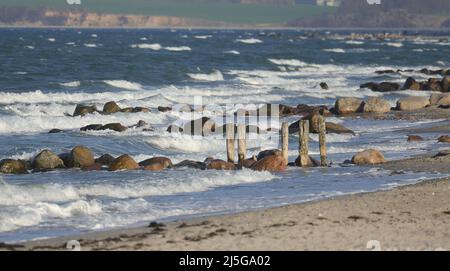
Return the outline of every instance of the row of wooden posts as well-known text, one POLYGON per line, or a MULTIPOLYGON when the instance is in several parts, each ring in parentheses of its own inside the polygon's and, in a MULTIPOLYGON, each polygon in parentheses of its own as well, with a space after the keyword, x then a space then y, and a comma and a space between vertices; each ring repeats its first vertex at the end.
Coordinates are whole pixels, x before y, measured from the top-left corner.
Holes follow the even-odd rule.
MULTIPOLYGON (((309 120, 300 120, 299 125, 299 148, 300 166, 305 167, 310 166, 309 149, 309 137, 310 125, 309 120)), ((320 116, 318 120, 319 128, 320 165, 323 167, 328 166, 326 142, 326 125, 324 117, 320 116)), ((246 124, 240 124, 237 126, 238 152, 238 164, 241 164, 246 158, 247 149, 246 134, 246 124)), ((228 124, 226 131, 226 138, 227 158, 228 162, 235 163, 235 143, 236 139, 235 134, 234 124, 228 124)), ((289 122, 283 122, 281 129, 281 138, 282 154, 285 160, 288 161, 289 141, 289 122)))

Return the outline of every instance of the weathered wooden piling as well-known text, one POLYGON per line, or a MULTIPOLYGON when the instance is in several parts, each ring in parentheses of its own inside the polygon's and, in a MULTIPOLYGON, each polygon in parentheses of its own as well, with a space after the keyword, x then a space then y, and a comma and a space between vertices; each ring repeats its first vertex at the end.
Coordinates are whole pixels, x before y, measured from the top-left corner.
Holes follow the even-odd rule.
POLYGON ((286 161, 286 165, 289 161, 288 162, 289 155, 288 157, 289 145, 289 125, 287 122, 283 122, 282 124, 281 133, 281 134, 282 154, 285 161, 286 161))
POLYGON ((244 124, 239 124, 237 129, 238 141, 238 163, 241 167, 243 163, 243 162, 246 158, 247 149, 246 144, 246 125, 244 124))
POLYGON ((327 156, 326 137, 326 125, 325 118, 322 116, 320 116, 319 121, 319 142, 320 150, 321 166, 324 167, 328 166, 327 156))
POLYGON ((298 166, 305 167, 309 166, 310 162, 309 155, 309 120, 301 120, 299 124, 299 147, 300 165, 298 166))
POLYGON ((226 139, 227 157, 227 161, 231 163, 234 163, 235 149, 235 125, 233 124, 226 124, 226 139))

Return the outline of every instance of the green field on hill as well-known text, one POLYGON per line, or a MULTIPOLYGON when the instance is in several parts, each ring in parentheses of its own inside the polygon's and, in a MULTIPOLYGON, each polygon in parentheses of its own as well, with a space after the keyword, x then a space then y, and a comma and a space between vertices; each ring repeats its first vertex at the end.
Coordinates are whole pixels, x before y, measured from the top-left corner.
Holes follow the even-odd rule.
POLYGON ((67 0, 2 0, 0 6, 18 6, 41 7, 53 8, 58 10, 71 9, 78 9, 105 13, 122 14, 150 15, 171 16, 193 18, 241 24, 282 24, 295 19, 307 16, 315 16, 335 11, 334 7, 322 7, 311 5, 301 5, 303 4, 291 5, 250 4, 214 3, 185 3, 188 1, 179 2, 159 0, 82 0, 82 5, 71 5, 67 4, 67 0))

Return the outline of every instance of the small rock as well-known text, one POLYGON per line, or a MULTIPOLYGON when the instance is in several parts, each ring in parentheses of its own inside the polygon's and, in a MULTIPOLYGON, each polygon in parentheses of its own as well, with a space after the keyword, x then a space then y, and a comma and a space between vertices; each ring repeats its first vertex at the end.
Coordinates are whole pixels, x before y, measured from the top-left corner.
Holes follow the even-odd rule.
POLYGON ((203 162, 189 160, 185 160, 181 162, 175 165, 174 164, 174 168, 184 168, 184 167, 188 168, 192 168, 204 170, 207 168, 206 164, 203 162))
POLYGON ((446 93, 442 94, 432 94, 430 97, 430 103, 431 105, 444 106, 450 106, 450 93, 446 93))
POLYGON ((261 160, 268 156, 278 155, 282 155, 282 152, 280 150, 276 149, 272 149, 268 150, 265 150, 260 152, 257 156, 257 161, 261 160))
POLYGON ((354 131, 343 126, 343 125, 330 122, 326 122, 326 127, 327 133, 332 134, 350 134, 355 135, 355 133, 354 131))
POLYGON ((313 157, 309 156, 309 160, 307 165, 301 165, 300 160, 300 156, 298 156, 295 161, 294 166, 301 167, 318 167, 320 166, 320 162, 314 159, 313 157))
POLYGON ((133 113, 134 112, 134 108, 130 107, 126 108, 124 108, 120 110, 120 112, 125 113, 133 113))
POLYGON ((148 159, 139 163, 139 166, 143 167, 144 170, 155 171, 159 171, 167 168, 171 168, 173 166, 172 162, 169 158, 161 157, 153 157, 155 158, 148 159))
POLYGON ((88 125, 84 127, 80 128, 80 131, 89 131, 93 130, 95 131, 99 130, 104 126, 101 124, 91 124, 93 125, 88 125))
POLYGON ((110 101, 105 104, 103 108, 103 112, 107 114, 111 114, 119 112, 121 109, 117 104, 116 102, 112 101, 110 101))
POLYGON ((90 106, 79 104, 78 104, 75 109, 75 110, 73 114, 74 117, 79 116, 84 116, 84 115, 93 113, 98 111, 96 107, 97 106, 90 106))
POLYGON ((108 166, 108 167, 114 162, 115 158, 112 156, 108 154, 105 154, 99 157, 100 158, 95 159, 95 163, 104 166, 108 166))
POLYGON ((272 155, 262 158, 264 159, 259 160, 251 166, 251 169, 257 171, 261 171, 278 172, 286 170, 287 166, 287 162, 282 155, 272 155))
POLYGON ((63 160, 55 154, 49 150, 44 150, 38 154, 34 159, 33 164, 34 169, 38 171, 46 171, 55 169, 60 168, 65 168, 65 166, 63 160))
POLYGON ((95 159, 93 154, 90 149, 84 146, 77 146, 72 149, 68 162, 66 165, 67 167, 78 168, 87 168, 92 167, 95 163, 95 159))
POLYGON ((128 170, 134 170, 139 169, 139 165, 138 164, 133 158, 128 155, 122 155, 114 160, 110 165, 108 169, 109 171, 128 170))
POLYGON ((442 88, 442 92, 450 92, 450 76, 446 76, 442 79, 441 84, 442 88))
POLYGON ((354 98, 338 98, 335 104, 335 109, 336 111, 339 115, 352 114, 363 111, 362 110, 363 103, 362 100, 354 98))
POLYGON ((0 173, 9 174, 26 174, 28 173, 27 168, 27 166, 25 162, 21 160, 5 159, 0 161, 0 173))
POLYGON ((111 124, 107 124, 101 127, 99 130, 112 130, 118 132, 122 132, 127 130, 127 127, 126 127, 119 123, 109 123, 111 124))
POLYGON ((416 135, 409 135, 407 141, 410 142, 415 142, 424 141, 424 138, 420 136, 416 135))
POLYGON ((63 130, 57 129, 51 129, 49 132, 49 134, 53 134, 65 132, 63 130))
POLYGON ((432 158, 434 158, 448 156, 450 156, 450 148, 449 150, 445 150, 441 151, 432 158))
POLYGON ((159 106, 158 109, 159 112, 167 112, 172 111, 172 108, 171 107, 167 107, 159 106))
POLYGON ((396 109, 402 111, 409 111, 421 109, 426 107, 430 105, 430 101, 429 97, 419 97, 411 96, 413 97, 408 97, 400 99, 397 103, 397 105, 396 109))
POLYGON ((414 78, 410 77, 408 77, 403 87, 402 86, 402 90, 421 90, 421 86, 414 78))
POLYGON ((352 159, 352 163, 358 165, 371 165, 385 163, 385 159, 383 155, 380 151, 372 149, 370 149, 357 153, 352 159))
POLYGON ((328 84, 325 82, 321 82, 320 85, 321 89, 326 90, 330 89, 329 88, 328 84))
POLYGON ((148 113, 152 111, 148 108, 142 107, 136 107, 133 109, 133 113, 148 113))
POLYGON ((366 113, 375 113, 377 114, 390 112, 391 108, 391 106, 389 102, 383 99, 375 97, 371 97, 364 103, 363 108, 363 112, 366 113))
POLYGON ((217 159, 212 159, 214 160, 207 159, 206 161, 207 169, 210 170, 236 170, 236 166, 232 163, 217 159))

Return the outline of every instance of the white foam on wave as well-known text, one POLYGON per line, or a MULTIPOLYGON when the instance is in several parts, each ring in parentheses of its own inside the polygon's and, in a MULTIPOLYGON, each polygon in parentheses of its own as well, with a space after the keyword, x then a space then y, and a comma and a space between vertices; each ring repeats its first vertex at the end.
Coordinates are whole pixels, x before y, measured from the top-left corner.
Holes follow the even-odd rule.
POLYGON ((350 40, 345 42, 346 44, 357 45, 361 45, 365 43, 362 41, 350 40))
POLYGON ((229 54, 240 55, 240 52, 235 50, 230 50, 228 51, 224 51, 225 54, 229 54))
POLYGON ((142 90, 143 88, 143 86, 141 84, 124 80, 106 80, 103 82, 113 87, 131 90, 142 90))
POLYGON ((187 75, 191 78, 198 81, 212 82, 219 81, 223 81, 224 79, 223 74, 218 70, 216 70, 209 74, 193 73, 188 73, 187 75))
POLYGON ((82 84, 81 83, 80 81, 74 81, 70 82, 62 83, 59 85, 66 87, 78 87, 82 84))
POLYGON ((96 48, 99 46, 96 44, 84 44, 84 47, 91 48, 96 48))
POLYGON ((396 42, 387 42, 389 43, 384 43, 384 45, 392 47, 400 48, 404 46, 403 43, 399 42, 395 43, 396 42))
POLYGON ((161 50, 163 48, 160 44, 156 43, 152 44, 137 44, 131 45, 132 48, 147 49, 155 50, 156 51, 161 50))
POLYGON ((181 46, 177 47, 164 47, 165 50, 170 51, 178 52, 185 51, 191 51, 192 49, 190 47, 186 46, 181 46))
POLYGON ((198 36, 194 36, 194 38, 199 39, 203 39, 204 40, 212 37, 212 35, 196 35, 198 36))
POLYGON ((48 38, 47 40, 50 42, 54 42, 57 40, 54 38, 48 38))
POLYGON ((251 38, 247 39, 237 39, 234 41, 239 42, 245 44, 256 44, 263 43, 263 41, 259 39, 254 38, 251 38))
POLYGON ((346 51, 344 49, 340 48, 332 48, 330 49, 324 49, 322 50, 326 52, 339 53, 345 53, 346 51))
POLYGON ((36 48, 33 46, 29 45, 24 47, 27 49, 33 50, 36 48))
POLYGON ((308 65, 307 63, 296 59, 275 59, 269 58, 271 59, 267 59, 274 64, 284 66, 290 66, 299 67, 308 65))

